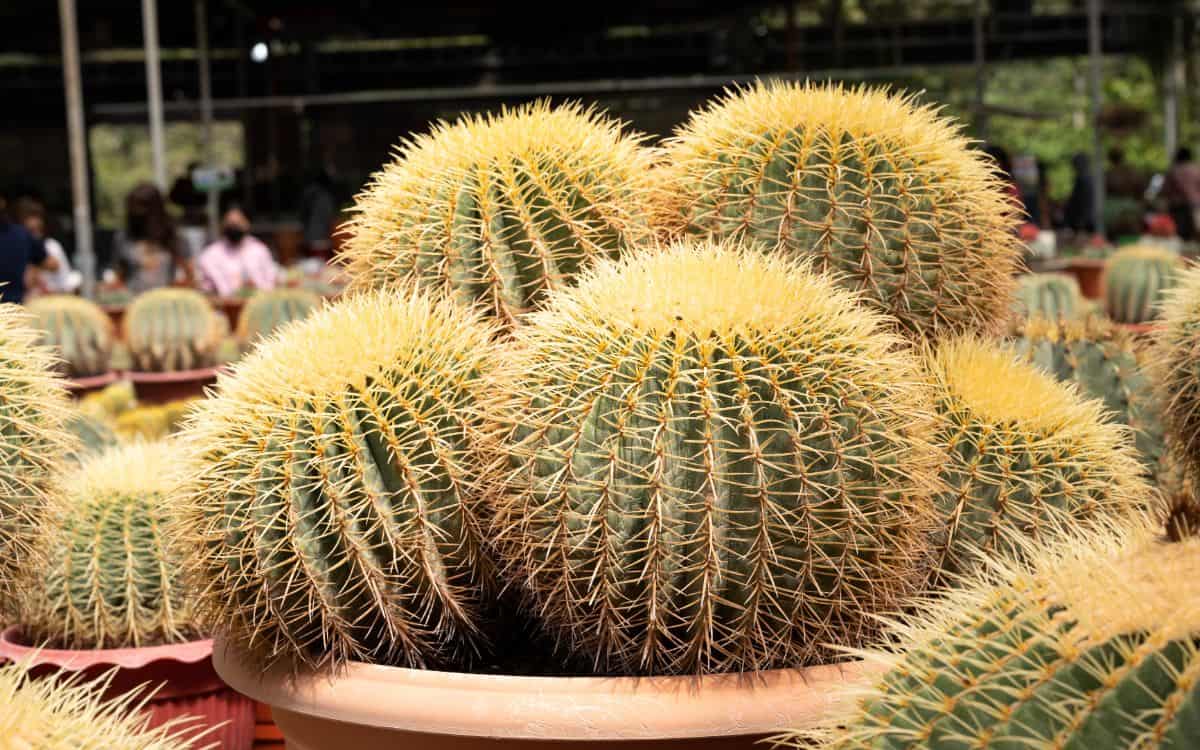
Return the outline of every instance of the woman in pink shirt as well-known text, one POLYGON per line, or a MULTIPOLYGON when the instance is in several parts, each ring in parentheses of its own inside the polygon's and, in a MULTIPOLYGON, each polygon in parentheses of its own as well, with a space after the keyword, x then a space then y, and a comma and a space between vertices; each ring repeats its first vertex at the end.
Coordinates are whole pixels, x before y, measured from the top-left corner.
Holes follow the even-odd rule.
POLYGON ((276 285, 277 268, 269 249, 258 239, 249 235, 250 222, 245 213, 235 206, 226 211, 222 218, 222 238, 204 249, 196 263, 203 287, 220 297, 232 297, 244 288, 271 289, 276 285))

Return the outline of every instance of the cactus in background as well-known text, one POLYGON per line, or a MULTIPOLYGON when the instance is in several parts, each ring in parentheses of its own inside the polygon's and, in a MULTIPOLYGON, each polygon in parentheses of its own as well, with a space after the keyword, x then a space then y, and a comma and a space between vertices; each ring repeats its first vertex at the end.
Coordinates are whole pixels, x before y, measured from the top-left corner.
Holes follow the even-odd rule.
POLYGON ((259 292, 246 303, 240 312, 237 327, 237 338, 243 350, 247 350, 260 339, 270 334, 282 325, 294 320, 302 319, 321 304, 321 298, 307 290, 295 288, 281 288, 269 291, 259 292))
POLYGON ((148 726, 150 716, 139 711, 141 704, 136 691, 116 700, 104 701, 103 696, 110 686, 111 675, 88 682, 33 677, 28 662, 0 665, 0 736, 7 750, 194 750, 196 746, 184 736, 185 731, 194 735, 195 723, 188 720, 178 721, 153 729, 148 726))
POLYGON ((599 258, 613 257, 650 239, 650 151, 641 146, 642 137, 626 134, 621 124, 575 103, 554 108, 540 101, 490 116, 465 116, 454 124, 437 123, 430 132, 400 144, 396 160, 383 169, 358 201, 345 250, 352 290, 387 286, 406 281, 481 308, 510 324, 518 314, 536 307, 549 291, 570 283, 576 274, 599 258))
POLYGON ((1170 250, 1157 246, 1133 246, 1114 253, 1108 260, 1105 273, 1105 305, 1107 314, 1115 321, 1122 323, 1143 323, 1158 317, 1158 308, 1166 291, 1176 284, 1179 268, 1179 255, 1170 250))
POLYGON ((766 247, 813 258, 818 270, 834 273, 842 286, 862 292, 864 300, 897 319, 907 332, 928 337, 999 328, 1009 313, 1010 293, 1021 248, 1016 234, 1017 208, 1001 188, 988 159, 970 147, 956 124, 908 98, 865 88, 772 82, 735 90, 692 116, 669 143, 662 168, 664 223, 672 232, 754 240, 766 247))
POLYGON ((110 359, 114 342, 114 327, 110 318, 95 304, 83 298, 67 295, 53 295, 37 298, 27 306, 42 334, 41 342, 53 348, 62 360, 60 370, 68 377, 87 377, 107 373, 110 369, 110 359))
POLYGON ((77 438, 78 449, 67 456, 68 461, 79 463, 92 456, 99 455, 117 444, 117 437, 109 423, 103 417, 81 410, 76 410, 71 415, 66 424, 66 429, 77 438))
POLYGON ((1162 326, 1156 333, 1151 356, 1150 378, 1156 387, 1168 438, 1177 447, 1189 473, 1200 480, 1200 265, 1193 265, 1180 275, 1178 286, 1165 295, 1162 326))
POLYGON ((124 321, 125 339, 130 351, 135 369, 148 372, 178 371, 211 367, 215 365, 217 349, 228 329, 228 322, 224 316, 215 311, 205 296, 191 289, 161 288, 140 295, 127 310, 124 321))
POLYGON ((196 636, 191 602, 179 574, 180 560, 166 522, 176 499, 178 465, 185 458, 179 449, 167 443, 138 443, 111 450, 84 463, 80 469, 61 478, 43 512, 29 564, 24 567, 17 582, 17 612, 26 636, 33 642, 78 649, 138 647, 185 641, 196 636))
POLYGON ((39 334, 31 325, 31 317, 16 305, 2 304, 0 308, 0 616, 10 611, 8 596, 13 577, 25 565, 31 533, 37 527, 32 517, 46 501, 49 482, 76 448, 72 437, 64 428, 70 413, 65 391, 53 371, 56 360, 51 350, 38 344, 39 334))
POLYGON ((127 411, 137 406, 135 390, 131 382, 127 380, 122 380, 113 383, 100 391, 85 395, 80 401, 80 405, 83 410, 94 416, 109 419, 114 418, 127 411))
POLYGON ((889 668, 872 688, 854 695, 832 696, 835 706, 845 697, 855 702, 830 716, 828 728, 791 737, 797 747, 831 750, 919 750, 925 748, 1073 748, 1092 750, 1191 750, 1200 736, 1200 575, 1200 539, 1193 537, 1170 543, 1142 529, 1107 532, 1050 549, 1034 550, 1030 567, 1007 566, 947 597, 931 601, 911 619, 894 627, 898 647, 871 657, 889 668))
POLYGON ((203 602, 210 621, 225 630, 228 640, 262 663, 289 662, 295 666, 336 667, 349 659, 420 666, 464 645, 478 633, 477 612, 491 577, 480 516, 482 497, 476 487, 486 463, 468 442, 498 331, 455 303, 385 291, 353 296, 317 311, 261 344, 220 382, 215 396, 199 401, 184 435, 197 461, 182 505, 192 569, 204 585, 203 602))
POLYGON ((1014 328, 1014 347, 1022 359, 1039 367, 1061 381, 1075 384, 1083 396, 1100 400, 1112 420, 1130 426, 1142 462, 1150 476, 1157 476, 1168 468, 1161 417, 1157 399, 1142 361, 1144 357, 1135 347, 1132 338, 1100 317, 1090 317, 1080 321, 1056 322, 1035 319, 1014 328))
POLYGON ((1078 284, 1075 278, 1065 274, 1053 273, 1026 274, 1018 280, 1014 310, 1022 318, 1034 318, 1041 317, 1052 321, 1069 320, 1079 317, 1086 305, 1078 284))
POLYGON ((1037 540, 1062 534, 1081 524, 1106 522, 1113 518, 1142 512, 1154 493, 1139 477, 1142 473, 1125 426, 1106 421, 1100 402, 1082 398, 1077 391, 993 344, 968 337, 943 344, 928 363, 937 402, 938 424, 933 441, 947 453, 940 470, 945 487, 936 497, 945 530, 938 537, 937 574, 944 579, 970 570, 981 556, 1011 555, 1026 537, 1037 540))
POLYGON ((152 441, 164 439, 170 433, 167 410, 161 406, 139 406, 122 413, 114 419, 114 428, 116 432, 125 441, 137 440, 152 441))
POLYGON ((483 441, 508 454, 509 471, 492 489, 498 550, 510 581, 524 590, 535 613, 576 653, 592 657, 597 667, 638 674, 743 671, 805 664, 827 655, 826 646, 859 644, 875 629, 874 615, 899 605, 915 584, 933 518, 928 495, 937 457, 921 439, 928 412, 917 364, 880 316, 798 261, 702 242, 600 264, 520 327, 487 406, 493 424, 483 441))

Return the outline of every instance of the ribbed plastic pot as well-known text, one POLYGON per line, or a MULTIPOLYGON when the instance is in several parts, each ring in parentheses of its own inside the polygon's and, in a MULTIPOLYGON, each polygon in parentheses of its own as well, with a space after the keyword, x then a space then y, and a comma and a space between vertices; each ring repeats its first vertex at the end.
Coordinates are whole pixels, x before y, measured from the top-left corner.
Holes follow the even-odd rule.
POLYGON ((69 392, 75 396, 79 396, 96 391, 101 390, 116 381, 119 377, 119 373, 112 371, 93 376, 78 378, 71 378, 66 380, 66 385, 69 392))
POLYGON ((202 369, 168 372, 145 372, 131 371, 126 375, 133 383, 138 401, 153 404, 161 404, 184 399, 203 397, 206 387, 216 383, 219 368, 202 368, 202 369))
POLYGON ((832 688, 839 683, 867 678, 876 671, 860 662, 740 675, 635 678, 502 676, 428 671, 354 663, 332 675, 294 676, 284 668, 260 671, 218 641, 213 654, 217 672, 236 690, 268 705, 291 750, 483 750, 615 748, 626 750, 751 750, 759 741, 785 729, 812 726, 835 706, 832 688))
POLYGON ((251 750, 255 734, 255 713, 253 701, 237 693, 222 681, 213 666, 213 641, 207 640, 142 648, 79 650, 39 649, 22 641, 20 626, 11 626, 0 633, 0 660, 29 661, 34 675, 45 676, 57 673, 82 674, 87 680, 114 672, 106 697, 112 698, 134 691, 158 688, 143 709, 150 715, 152 725, 157 726, 185 715, 200 718, 193 732, 198 734, 211 727, 218 727, 204 735, 200 747, 214 742, 223 750, 251 750))

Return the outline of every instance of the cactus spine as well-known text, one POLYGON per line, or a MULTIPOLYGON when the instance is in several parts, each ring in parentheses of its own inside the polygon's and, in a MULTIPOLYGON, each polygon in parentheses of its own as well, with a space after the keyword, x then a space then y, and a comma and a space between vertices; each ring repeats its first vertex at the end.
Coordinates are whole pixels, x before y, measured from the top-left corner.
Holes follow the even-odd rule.
POLYGON ((69 377, 86 377, 107 373, 110 369, 110 359, 114 343, 114 329, 111 319, 95 304, 83 298, 67 295, 53 295, 39 298, 28 304, 28 310, 35 316, 37 328, 42 332, 42 342, 56 350, 62 360, 60 370, 69 377))
POLYGON ((1200 480, 1200 372, 1200 266, 1193 265, 1181 274, 1178 286, 1167 293, 1163 307, 1163 323, 1155 338, 1151 358, 1151 376, 1157 390, 1168 438, 1177 448, 1192 476, 1200 480))
POLYGON ((454 124, 438 123, 431 132, 401 144, 396 160, 382 170, 359 200, 346 249, 352 290, 410 282, 466 303, 473 303, 507 323, 538 304, 549 291, 570 283, 577 273, 598 258, 612 257, 649 239, 651 153, 640 145, 641 137, 627 135, 620 124, 578 104, 553 108, 541 101, 494 115, 462 118, 454 124))
POLYGON ((1145 370, 1144 355, 1135 347, 1132 339, 1101 318, 1090 317, 1079 321, 1053 322, 1035 319, 1016 328, 1014 347, 1023 360, 1039 367, 1061 381, 1075 384, 1084 397, 1100 400, 1112 421, 1127 425, 1133 430, 1136 447, 1148 474, 1154 477, 1168 468, 1159 404, 1145 370))
POLYGON ((39 750, 193 750, 195 745, 184 737, 184 733, 194 734, 194 721, 178 721, 153 729, 148 728, 149 715, 141 713, 136 691, 116 700, 104 701, 102 697, 110 685, 110 677, 102 677, 89 682, 33 677, 28 663, 0 664, 0 737, 5 741, 4 748, 39 750))
POLYGON ((203 295, 193 290, 176 288, 162 288, 141 294, 128 308, 124 320, 125 337, 136 370, 150 372, 176 371, 206 368, 215 366, 217 350, 228 329, 228 323, 224 316, 217 313, 203 295))
POLYGON ((1020 278, 1017 285, 1015 312, 1025 318, 1043 318, 1053 321, 1070 320, 1078 317, 1086 305, 1075 277, 1056 273, 1026 274, 1020 278))
POLYGON ((177 465, 185 458, 177 448, 167 443, 138 443, 113 449, 84 463, 80 469, 63 477, 42 514, 31 562, 21 571, 16 607, 27 636, 34 642, 79 649, 138 647, 183 641, 196 636, 191 602, 178 572, 181 559, 167 525, 173 504, 178 501, 177 465))
POLYGON ((1200 732, 1200 571, 1200 538, 1171 543, 1127 530, 1037 551, 1031 568, 1011 567, 927 606, 911 623, 896 627, 900 648, 874 657, 891 667, 845 716, 834 717, 844 726, 817 733, 820 742, 809 744, 814 737, 795 737, 797 746, 836 750, 917 750, 921 748, 1086 748, 1090 750, 1181 750, 1194 747, 1200 732))
POLYGON ((259 292, 249 299, 240 312, 237 327, 237 337, 243 350, 247 350, 261 338, 265 337, 281 326, 291 321, 302 319, 321 304, 321 298, 314 293, 303 289, 293 288, 283 288, 274 290, 259 292))
POLYGON ((762 83, 734 91, 692 116, 670 142, 661 172, 665 192, 663 221, 675 232, 754 240, 767 247, 813 258, 817 270, 834 272, 842 285, 862 292, 866 301, 897 319, 907 332, 930 337, 999 327, 1008 315, 1012 276, 1021 251, 1015 233, 1016 209, 999 187, 989 162, 970 147, 955 124, 907 98, 864 88, 785 83, 762 83))
POLYGON ((1143 511, 1153 492, 1139 477, 1142 471, 1123 426, 1106 421, 1100 403, 1080 397, 1076 390, 1034 367, 1017 361, 1011 353, 981 340, 966 338, 944 343, 930 360, 929 368, 936 393, 938 418, 935 443, 947 453, 940 472, 946 486, 937 496, 938 509, 944 520, 944 533, 939 537, 938 572, 944 575, 959 575, 976 565, 975 555, 1011 555, 1025 538, 1042 539, 1063 533, 1082 523, 1097 523, 1143 511))
POLYGON ((1175 284, 1178 276, 1179 256, 1170 250, 1155 246, 1135 246, 1118 251, 1108 261, 1105 273, 1105 302, 1107 314, 1115 321, 1122 323, 1143 323, 1158 317, 1158 308, 1163 300, 1164 293, 1175 284))
POLYGON ((215 397, 200 401, 185 433, 197 462, 183 506, 192 567, 205 588, 202 601, 210 619, 255 661, 313 667, 337 666, 351 659, 420 666, 462 646, 477 633, 476 611, 490 578, 476 488, 485 464, 467 442, 497 331, 454 303, 385 291, 350 297, 286 328, 254 350, 219 387, 215 397))
POLYGON ((74 440, 64 428, 69 416, 69 406, 60 381, 52 372, 56 361, 51 350, 38 344, 39 334, 31 327, 31 318, 18 306, 3 303, 0 307, 0 616, 10 611, 11 581, 26 563, 31 532, 37 527, 33 517, 45 503, 50 479, 61 469, 62 463, 75 449, 74 440))
POLYGON ((894 607, 914 585, 915 561, 925 554, 930 511, 926 486, 935 472, 920 432, 927 408, 915 362, 885 328, 885 320, 799 262, 711 244, 683 245, 596 266, 576 288, 560 291, 520 329, 492 395, 493 440, 508 454, 509 473, 493 490, 498 546, 509 578, 527 594, 533 610, 574 652, 591 657, 599 669, 643 674, 736 671, 804 664, 822 655, 825 644, 858 644, 873 628, 873 614, 894 607))

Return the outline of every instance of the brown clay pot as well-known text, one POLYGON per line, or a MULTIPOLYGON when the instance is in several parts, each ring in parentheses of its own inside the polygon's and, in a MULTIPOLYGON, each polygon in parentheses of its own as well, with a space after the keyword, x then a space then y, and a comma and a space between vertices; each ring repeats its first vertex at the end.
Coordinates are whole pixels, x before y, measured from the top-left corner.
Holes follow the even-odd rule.
POLYGON ((1060 270, 1075 277, 1078 283, 1083 296, 1088 299, 1101 299, 1103 295, 1103 278, 1106 265, 1104 260, 1092 258, 1070 258, 1060 270))
POLYGON ((173 401, 204 396, 206 387, 216 383, 219 368, 204 368, 192 370, 167 372, 146 372, 130 371, 127 375, 133 384, 138 401, 153 404, 161 404, 173 401))
POLYGON ((29 664, 34 675, 40 677, 59 673, 91 680, 112 674, 105 698, 112 699, 134 692, 143 695, 153 692, 141 710, 150 715, 150 726, 158 726, 185 716, 197 717, 199 721, 186 734, 203 736, 200 746, 215 742, 219 750, 251 750, 255 733, 254 702, 232 690, 220 679, 213 667, 211 640, 142 648, 79 650, 38 649, 22 642, 19 625, 0 631, 0 660, 22 661, 29 664))
POLYGON ((115 382, 119 377, 119 373, 111 371, 97 375, 80 378, 71 378, 66 380, 65 383, 68 390, 72 395, 78 397, 96 391, 101 390, 115 382))
POLYGON ((218 642, 213 654, 217 672, 236 690, 269 705, 290 750, 347 750, 403 749, 442 750, 561 750, 591 748, 706 750, 752 750, 760 740, 785 730, 813 725, 835 707, 839 692, 830 689, 846 681, 868 678, 876 669, 861 662, 741 675, 636 678, 503 676, 427 671, 354 663, 333 675, 292 676, 284 667, 261 672, 218 642))

